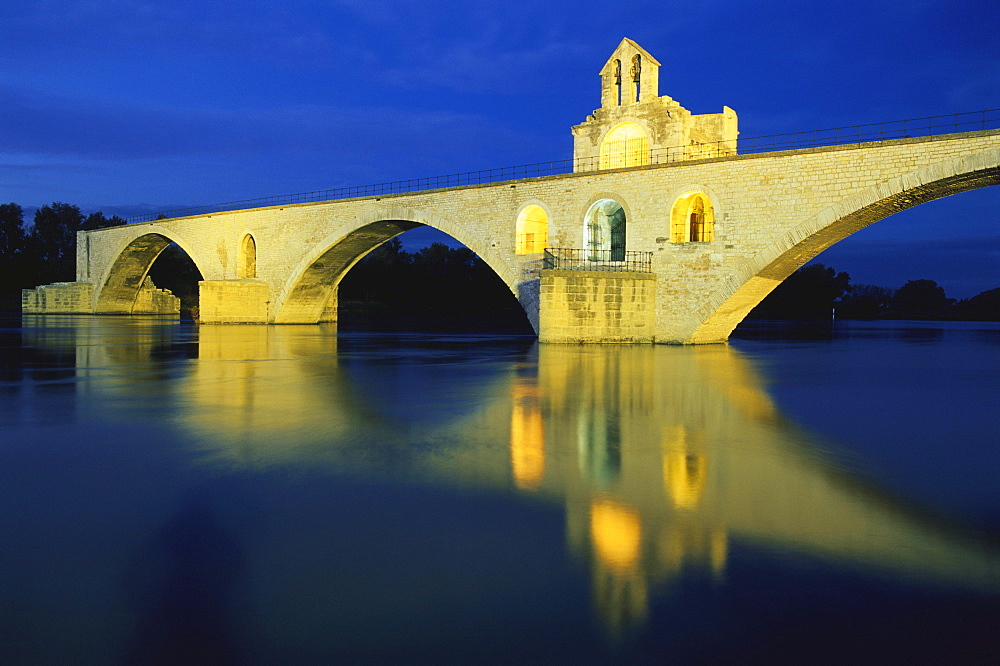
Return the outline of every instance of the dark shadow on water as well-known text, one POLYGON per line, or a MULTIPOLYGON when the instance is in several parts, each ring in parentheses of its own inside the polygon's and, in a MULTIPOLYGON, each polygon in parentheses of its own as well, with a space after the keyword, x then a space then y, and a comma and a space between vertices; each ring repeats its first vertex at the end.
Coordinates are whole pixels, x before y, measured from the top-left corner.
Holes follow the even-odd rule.
POLYGON ((816 341, 833 340, 837 335, 837 329, 836 322, 828 320, 820 321, 762 320, 744 320, 736 328, 730 336, 735 339, 791 340, 806 341, 816 341))
POLYGON ((176 513, 163 525, 158 534, 134 559, 127 586, 129 595, 136 606, 136 626, 128 645, 125 662, 131 664, 233 664, 241 661, 230 617, 230 603, 233 589, 242 569, 242 554, 235 540, 225 531, 208 502, 198 497, 189 497, 176 513))
POLYGON ((900 340, 911 343, 936 343, 943 340, 945 333, 943 328, 929 327, 925 328, 922 327, 918 328, 907 328, 897 331, 896 336, 900 340))

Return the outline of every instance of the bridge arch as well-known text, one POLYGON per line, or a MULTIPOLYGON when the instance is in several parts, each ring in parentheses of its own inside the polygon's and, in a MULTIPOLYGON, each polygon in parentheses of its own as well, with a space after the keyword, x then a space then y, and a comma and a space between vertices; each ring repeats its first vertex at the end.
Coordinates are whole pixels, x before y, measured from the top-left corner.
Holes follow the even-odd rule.
POLYGON ((175 243, 186 253, 202 276, 206 275, 204 268, 205 264, 192 249, 192 245, 179 235, 158 225, 149 225, 144 228, 144 233, 136 237, 123 241, 113 255, 115 259, 97 282, 98 290, 96 295, 94 312, 100 314, 131 314, 138 293, 153 263, 168 246, 175 243))
POLYGON ((689 342, 695 343, 722 342, 756 305, 786 278, 824 250, 854 233, 897 212, 950 195, 1000 184, 1000 149, 990 149, 975 154, 942 161, 868 187, 805 219, 776 243, 753 258, 716 293, 708 310, 711 314, 697 327, 689 342))
MULTIPOLYGON (((337 287, 345 274, 369 252, 390 239, 406 231, 421 226, 429 226, 450 235, 474 252, 500 277, 516 298, 520 274, 516 266, 504 258, 503 250, 508 248, 498 248, 497 243, 470 233, 460 225, 440 216, 416 209, 398 207, 374 209, 360 214, 349 224, 316 243, 293 270, 278 293, 272 316, 274 323, 313 323, 336 320, 337 287)), ((537 321, 537 314, 527 313, 533 323, 537 321)))

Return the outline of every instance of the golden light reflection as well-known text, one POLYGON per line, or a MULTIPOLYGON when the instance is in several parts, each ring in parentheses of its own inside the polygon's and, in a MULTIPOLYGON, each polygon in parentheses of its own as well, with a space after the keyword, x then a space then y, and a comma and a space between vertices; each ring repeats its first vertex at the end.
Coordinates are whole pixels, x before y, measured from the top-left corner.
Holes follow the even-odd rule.
POLYGON ((621 504, 605 498, 600 498, 593 501, 590 508, 590 529, 595 553, 603 566, 614 573, 621 575, 630 573, 635 569, 639 561, 642 541, 642 531, 640 518, 638 512, 621 504))
POLYGON ((191 373, 181 385, 181 397, 185 400, 184 423, 201 438, 212 442, 216 455, 256 464, 294 458, 299 448, 310 444, 321 433, 328 437, 344 433, 362 425, 349 400, 339 400, 342 382, 337 379, 336 337, 321 325, 302 327, 212 325, 198 327, 198 360, 191 373))
POLYGON ((697 506, 705 490, 706 464, 706 457, 702 455, 678 452, 664 454, 663 464, 665 481, 669 497, 678 508, 691 509, 697 506))
MULTIPOLYGON (((365 364, 352 364, 350 374, 339 366, 335 332, 321 327, 199 326, 197 353, 168 384, 150 384, 147 378, 162 371, 163 355, 154 352, 174 342, 169 330, 135 318, 87 319, 88 325, 63 328, 25 318, 21 336, 33 347, 62 355, 75 351, 78 377, 78 409, 87 410, 91 392, 113 392, 116 399, 159 388, 165 392, 150 398, 173 404, 178 424, 189 429, 213 459, 248 465, 309 464, 339 470, 389 442, 366 471, 378 473, 380 464, 396 465, 395 449, 406 456, 408 478, 424 475, 445 485, 507 489, 510 483, 565 507, 567 544, 591 567, 594 606, 612 635, 642 623, 651 594, 664 594, 680 575, 724 577, 732 542, 749 544, 779 552, 802 553, 834 564, 906 579, 942 581, 978 590, 1000 591, 999 554, 994 545, 845 471, 806 433, 781 416, 752 360, 731 347, 576 346, 544 345, 537 348, 537 374, 530 372, 532 357, 494 376, 476 399, 483 403, 419 430, 389 431, 382 423, 378 392, 363 396, 365 364)), ((102 401, 101 406, 130 403, 120 400, 102 401)))
POLYGON ((513 407, 511 417, 511 431, 510 442, 512 470, 516 485, 520 488, 530 490, 538 487, 543 478, 545 467, 545 434, 537 383, 519 379, 512 385, 513 407))

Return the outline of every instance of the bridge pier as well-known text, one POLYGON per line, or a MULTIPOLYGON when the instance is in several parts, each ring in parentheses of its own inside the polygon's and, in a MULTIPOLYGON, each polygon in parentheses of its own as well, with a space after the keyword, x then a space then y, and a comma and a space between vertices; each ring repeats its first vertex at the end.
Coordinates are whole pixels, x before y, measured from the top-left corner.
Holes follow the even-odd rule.
POLYGON ((541 277, 539 307, 539 341, 559 343, 654 343, 656 317, 656 275, 651 273, 572 270, 542 270, 541 277))
POLYGON ((267 324, 269 315, 269 300, 270 288, 267 282, 251 279, 213 280, 199 282, 199 319, 201 323, 242 323, 267 324))

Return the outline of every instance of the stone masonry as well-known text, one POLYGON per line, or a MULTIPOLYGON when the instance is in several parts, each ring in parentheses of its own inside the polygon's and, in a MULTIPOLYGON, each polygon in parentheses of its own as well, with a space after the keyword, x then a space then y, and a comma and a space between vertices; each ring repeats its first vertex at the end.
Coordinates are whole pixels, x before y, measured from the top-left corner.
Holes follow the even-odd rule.
MULTIPOLYGON (((413 227, 427 225, 447 233, 477 253, 509 287, 543 341, 638 340, 662 343, 723 343, 740 320, 781 281, 826 248, 858 230, 899 211, 944 196, 1000 183, 1000 130, 983 131, 746 155, 731 154, 600 170, 580 170, 570 174, 407 193, 214 213, 78 233, 77 281, 91 298, 80 310, 99 313, 131 313, 149 268, 162 249, 174 241, 188 254, 202 274, 202 321, 312 323, 336 320, 337 284, 356 262, 381 243, 413 227), (595 275, 571 280, 539 269, 543 254, 516 254, 516 220, 529 205, 543 208, 548 222, 546 247, 583 248, 595 242, 585 220, 595 203, 616 201, 625 213, 624 250, 652 252, 651 274, 633 280, 645 309, 629 315, 628 324, 602 336, 581 323, 566 327, 562 317, 571 299, 569 290, 582 282, 603 299, 621 278, 595 275), (672 242, 671 225, 678 202, 694 193, 706 200, 713 213, 711 240, 672 242)), ((639 102, 622 105, 593 120, 607 135, 622 121, 648 128, 635 115, 652 105, 679 115, 649 84, 639 102)), ((714 120, 688 125, 688 141, 735 136, 735 115, 726 110, 714 120)), ((626 40, 616 53, 625 58, 635 43, 626 40)), ((655 73, 654 61, 647 56, 642 72, 655 73)))

